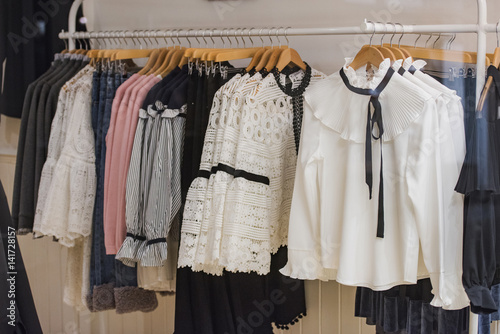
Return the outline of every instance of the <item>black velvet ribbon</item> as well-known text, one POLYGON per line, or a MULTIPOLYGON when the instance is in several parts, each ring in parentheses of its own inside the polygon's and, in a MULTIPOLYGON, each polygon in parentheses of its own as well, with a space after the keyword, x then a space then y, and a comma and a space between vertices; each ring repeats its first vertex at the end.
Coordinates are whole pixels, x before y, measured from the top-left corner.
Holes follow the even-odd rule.
MULTIPOLYGON (((365 181, 369 189, 369 198, 372 199, 373 178, 372 145, 372 139, 377 140, 381 139, 383 134, 384 130, 382 118, 382 108, 379 99, 379 95, 386 86, 394 73, 393 69, 389 68, 383 79, 375 89, 364 89, 352 86, 349 82, 342 68, 340 71, 340 75, 348 89, 358 94, 371 96, 369 102, 368 107, 366 127, 365 148, 365 181), (378 135, 374 134, 375 125, 378 130, 378 135), (373 107, 373 112, 370 111, 373 107)), ((382 238, 384 237, 384 229, 385 225, 384 214, 384 201, 383 178, 383 165, 382 140, 381 140, 380 151, 381 156, 380 161, 380 180, 379 191, 378 212, 377 233, 377 237, 382 238)))

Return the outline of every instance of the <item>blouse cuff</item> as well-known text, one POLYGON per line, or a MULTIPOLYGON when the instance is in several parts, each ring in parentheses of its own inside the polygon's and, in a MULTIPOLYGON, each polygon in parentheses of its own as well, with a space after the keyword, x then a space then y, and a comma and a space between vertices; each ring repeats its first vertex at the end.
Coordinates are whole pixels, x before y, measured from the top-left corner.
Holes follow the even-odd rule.
POLYGON ((491 290, 484 286, 477 285, 465 289, 471 302, 471 312, 478 314, 488 314, 496 312, 498 308, 491 294, 491 290))
POLYGON ((439 274, 434 273, 430 275, 433 286, 433 291, 434 297, 431 303, 432 306, 437 307, 441 307, 446 310, 458 310, 469 306, 470 302, 462 283, 462 275, 457 273, 439 274), (434 285, 439 281, 439 287, 437 290, 434 285))
POLYGON ((140 260, 141 265, 145 267, 161 267, 167 260, 167 254, 168 254, 166 238, 157 238, 159 239, 148 240, 145 248, 140 260))
POLYGON ((288 247, 288 263, 279 271, 283 275, 298 279, 313 280, 318 279, 323 281, 334 280, 336 279, 337 271, 336 269, 328 268, 323 267, 316 252, 309 250, 293 250, 288 247))
POLYGON ((124 241, 122 245, 117 253, 115 258, 120 261, 124 264, 128 266, 134 267, 136 262, 138 262, 139 258, 138 255, 139 249, 141 245, 145 241, 129 236, 127 236, 124 241))

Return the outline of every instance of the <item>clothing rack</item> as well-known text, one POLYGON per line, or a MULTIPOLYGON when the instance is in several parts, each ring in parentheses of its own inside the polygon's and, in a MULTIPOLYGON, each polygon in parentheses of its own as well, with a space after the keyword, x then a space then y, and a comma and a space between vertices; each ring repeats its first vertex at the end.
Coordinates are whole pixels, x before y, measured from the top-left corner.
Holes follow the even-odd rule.
MULTIPOLYGON (((280 28, 271 34, 269 29, 252 28, 204 29, 176 29, 146 30, 125 30, 105 32, 76 32, 76 18, 78 9, 84 0, 74 0, 69 15, 69 31, 59 33, 59 38, 68 40, 70 50, 75 49, 75 39, 122 39, 145 38, 167 38, 210 37, 261 37, 269 35, 271 37, 337 35, 357 35, 364 34, 368 35, 397 33, 402 34, 434 34, 477 33, 476 91, 476 105, 480 97, 482 88, 485 82, 486 34, 497 32, 498 24, 487 24, 487 5, 486 0, 477 0, 477 24, 446 24, 424 25, 401 25, 403 24, 373 22, 365 20, 360 26, 316 28, 280 28), (262 30, 267 30, 267 34, 262 34, 262 30)), ((477 315, 471 313, 470 333, 477 334, 478 319, 477 315)))
MULTIPOLYGON (((365 20, 360 27, 355 26, 349 27, 307 28, 279 28, 271 36, 304 36, 337 35, 380 34, 397 33, 425 34, 436 33, 477 33, 476 91, 476 103, 478 102, 485 79, 486 33, 497 32, 497 24, 487 24, 487 5, 486 0, 477 0, 478 16, 476 24, 447 24, 425 25, 407 25, 388 23, 373 22, 365 20)), ((108 32, 76 32, 76 18, 78 9, 84 0, 74 0, 69 15, 69 32, 60 32, 59 38, 68 40, 70 50, 75 48, 75 39, 96 39, 113 38, 117 39, 144 38, 159 38, 172 37, 181 38, 205 36, 229 36, 233 37, 262 36, 262 29, 249 28, 209 29, 173 29, 133 31, 127 30, 108 32)))

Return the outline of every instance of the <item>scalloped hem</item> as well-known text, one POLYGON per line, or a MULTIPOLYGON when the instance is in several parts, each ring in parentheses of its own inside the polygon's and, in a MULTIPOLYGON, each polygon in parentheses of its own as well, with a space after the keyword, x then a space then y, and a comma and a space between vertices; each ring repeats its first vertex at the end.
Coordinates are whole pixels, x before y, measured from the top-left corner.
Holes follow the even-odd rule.
POLYGON ((300 321, 303 317, 307 316, 307 311, 306 313, 305 311, 301 313, 291 321, 288 323, 284 323, 280 324, 276 322, 274 322, 275 326, 279 329, 284 330, 289 330, 290 328, 290 326, 292 326, 300 321))
POLYGON ((155 291, 146 290, 136 287, 127 286, 125 287, 114 288, 114 298, 116 302, 116 313, 119 314, 129 313, 138 311, 145 312, 151 312, 155 310, 158 306, 158 302, 155 291))

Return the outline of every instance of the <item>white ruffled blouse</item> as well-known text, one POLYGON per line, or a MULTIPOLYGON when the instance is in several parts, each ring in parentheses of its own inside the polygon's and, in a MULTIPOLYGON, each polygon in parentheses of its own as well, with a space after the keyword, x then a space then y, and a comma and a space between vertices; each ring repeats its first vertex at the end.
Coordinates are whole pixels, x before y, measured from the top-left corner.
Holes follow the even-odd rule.
POLYGON ((348 66, 313 86, 305 95, 303 124, 290 217, 288 243, 288 264, 280 271, 285 275, 301 279, 337 280, 341 284, 366 287, 376 290, 386 290, 397 285, 416 283, 418 275, 419 250, 420 246, 426 268, 430 275, 434 296, 433 305, 457 308, 467 306, 468 300, 461 282, 462 264, 457 254, 461 254, 461 233, 463 226, 459 218, 463 205, 449 188, 443 189, 443 185, 450 187, 448 170, 441 165, 445 160, 449 163, 451 179, 457 168, 457 160, 443 158, 443 153, 455 152, 456 137, 442 135, 450 126, 440 124, 442 110, 438 111, 435 97, 393 70, 387 58, 367 81, 367 73, 358 73, 348 66), (377 140, 380 129, 374 128, 367 134, 367 115, 370 102, 378 92, 384 134, 377 140), (372 154, 373 195, 370 200, 365 157, 370 146, 372 154), (384 225, 380 236, 380 223, 379 190, 382 185, 384 225))

